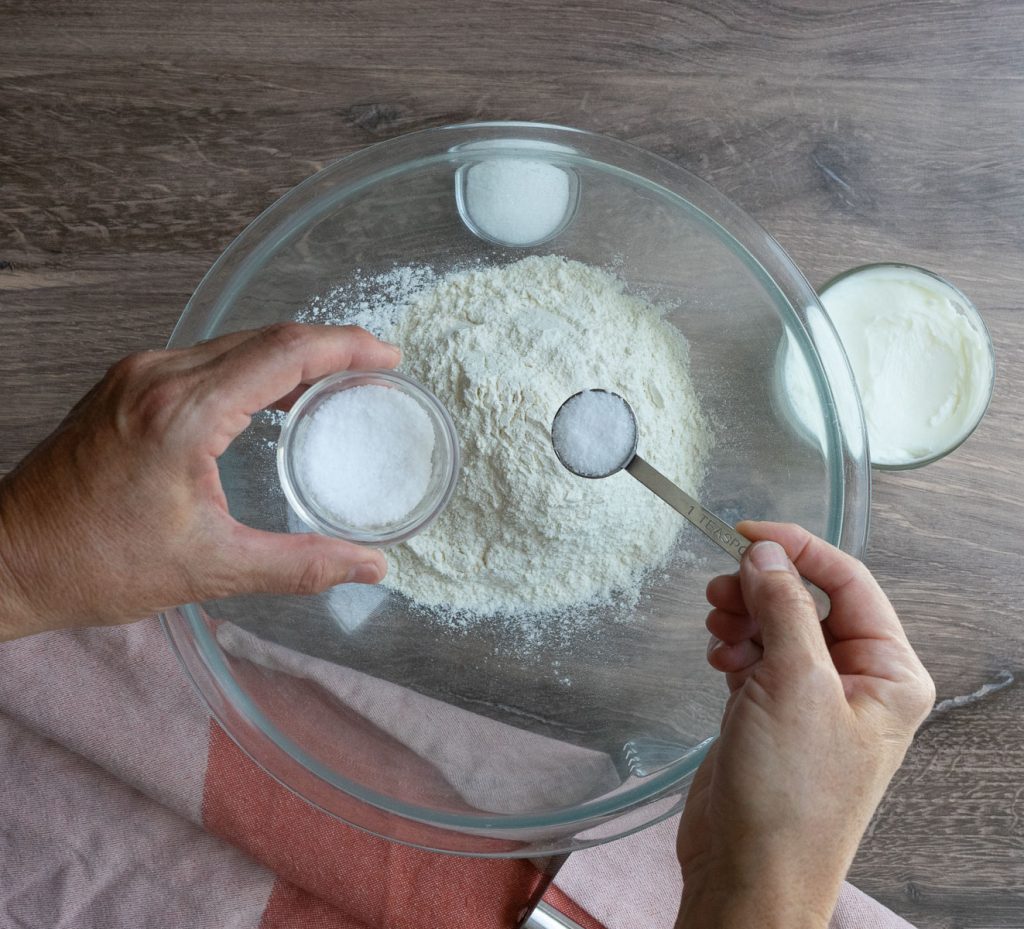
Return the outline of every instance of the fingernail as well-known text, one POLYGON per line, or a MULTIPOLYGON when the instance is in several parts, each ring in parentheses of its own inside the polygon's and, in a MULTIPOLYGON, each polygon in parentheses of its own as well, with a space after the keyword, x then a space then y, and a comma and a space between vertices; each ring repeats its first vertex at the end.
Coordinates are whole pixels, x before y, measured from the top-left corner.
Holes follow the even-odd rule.
POLYGON ((751 547, 748 557, 755 568, 762 571, 791 571, 791 563, 784 549, 777 543, 770 541, 759 541, 751 547))
POLYGON ((382 575, 378 566, 375 562, 364 562, 352 566, 347 574, 345 583, 369 584, 376 584, 382 579, 382 575))
POLYGON ((402 351, 400 347, 396 344, 381 340, 381 344, 388 348, 392 349, 396 354, 401 355, 402 351))

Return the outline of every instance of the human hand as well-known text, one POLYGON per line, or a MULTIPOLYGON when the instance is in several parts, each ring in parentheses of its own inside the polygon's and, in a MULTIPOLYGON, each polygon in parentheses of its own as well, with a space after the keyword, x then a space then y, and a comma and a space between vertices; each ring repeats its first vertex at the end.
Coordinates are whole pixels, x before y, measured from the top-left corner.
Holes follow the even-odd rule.
POLYGON ((0 482, 0 640, 52 628, 125 622, 183 603, 251 592, 310 594, 347 581, 375 583, 386 574, 386 562, 381 552, 315 534, 277 534, 247 528, 229 515, 216 461, 256 412, 271 405, 286 409, 306 384, 345 368, 392 368, 399 362, 400 351, 358 328, 285 324, 227 335, 186 349, 142 352, 119 361, 45 441, 0 482))
POLYGON ((708 584, 709 664, 725 673, 730 692, 719 737, 695 776, 682 817, 677 848, 685 882, 678 929, 773 927, 825 929, 844 878, 866 827, 919 726, 934 703, 935 687, 908 641, 892 606, 867 569, 858 561, 793 524, 745 522, 736 528, 753 542, 736 575, 717 577, 708 584), (800 575, 822 588, 832 599, 832 611, 821 624, 800 575))

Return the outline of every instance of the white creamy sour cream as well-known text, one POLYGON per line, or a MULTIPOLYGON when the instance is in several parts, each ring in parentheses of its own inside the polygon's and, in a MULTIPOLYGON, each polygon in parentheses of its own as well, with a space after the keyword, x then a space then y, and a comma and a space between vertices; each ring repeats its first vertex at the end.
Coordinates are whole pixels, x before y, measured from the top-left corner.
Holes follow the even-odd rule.
POLYGON ((971 432, 983 414, 991 394, 993 366, 990 338, 976 313, 953 287, 919 269, 895 265, 867 267, 838 280, 821 294, 821 300, 837 330, 850 361, 861 396, 873 465, 898 466, 927 461, 957 446, 971 432))

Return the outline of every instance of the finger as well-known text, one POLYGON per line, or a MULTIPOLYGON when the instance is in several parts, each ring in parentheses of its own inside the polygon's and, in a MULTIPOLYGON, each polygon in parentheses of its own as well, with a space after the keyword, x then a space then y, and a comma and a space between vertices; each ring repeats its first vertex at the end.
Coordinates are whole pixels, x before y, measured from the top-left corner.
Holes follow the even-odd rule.
POLYGON ((902 683, 916 678, 922 669, 917 657, 903 642, 889 638, 870 638, 839 641, 829 649, 834 665, 841 675, 867 676, 902 683))
POLYGON ((192 371, 209 363, 232 349, 257 336, 260 330, 250 329, 237 331, 211 339, 201 341, 187 347, 154 351, 154 356, 159 356, 163 371, 192 371))
POLYGON ((759 635, 760 629, 755 619, 747 614, 739 615, 716 609, 709 612, 705 624, 707 629, 716 639, 729 644, 733 644, 746 640, 753 640, 759 635))
POLYGON ((763 656, 763 649, 748 639, 741 642, 733 644, 718 641, 714 642, 708 652, 708 662, 715 669, 722 672, 735 674, 743 671, 760 662, 763 656))
POLYGON ((886 735, 909 738, 934 708, 936 694, 934 682, 924 667, 918 664, 908 666, 909 675, 898 680, 884 679, 875 679, 869 687, 865 687, 865 676, 861 674, 845 674, 840 677, 849 703, 855 710, 871 714, 880 711, 886 716, 896 718, 895 725, 886 726, 886 735))
POLYGON ((220 356, 259 335, 260 329, 247 329, 229 333, 213 338, 201 341, 192 346, 181 350, 181 355, 197 365, 206 363, 220 356))
POLYGON ((837 640, 857 638, 894 637, 906 641, 902 627, 888 599, 868 570, 861 562, 795 524, 746 521, 737 525, 737 531, 752 541, 773 540, 784 548, 801 575, 825 591, 832 600, 832 610, 824 625, 837 640))
POLYGON ((743 556, 740 569, 740 579, 745 602, 751 614, 760 626, 766 661, 780 660, 803 666, 808 660, 820 663, 831 662, 813 602, 793 564, 782 547, 773 541, 760 541, 751 546, 743 556))
POLYGON ((338 584, 351 583, 373 584, 379 582, 387 572, 387 561, 380 551, 313 533, 299 534, 265 532, 235 524, 232 564, 236 566, 231 575, 235 593, 248 592, 307 595, 321 592, 338 584))
POLYGON ((214 388, 210 392, 211 401, 222 412, 252 414, 284 397, 298 385, 311 382, 338 371, 352 369, 394 368, 402 358, 398 348, 378 340, 368 332, 357 327, 317 326, 290 323, 270 327, 220 356, 210 368, 214 388))
POLYGON ((287 394, 270 405, 270 408, 283 412, 288 412, 294 404, 309 388, 311 385, 303 383, 293 389, 287 394))
POLYGON ((747 611, 743 598, 738 572, 731 575, 722 575, 714 578, 707 584, 706 596, 709 603, 716 608, 732 613, 745 615, 747 611))
POLYGON ((752 665, 740 671, 726 673, 725 678, 730 694, 740 689, 746 681, 760 666, 760 662, 757 662, 752 665))

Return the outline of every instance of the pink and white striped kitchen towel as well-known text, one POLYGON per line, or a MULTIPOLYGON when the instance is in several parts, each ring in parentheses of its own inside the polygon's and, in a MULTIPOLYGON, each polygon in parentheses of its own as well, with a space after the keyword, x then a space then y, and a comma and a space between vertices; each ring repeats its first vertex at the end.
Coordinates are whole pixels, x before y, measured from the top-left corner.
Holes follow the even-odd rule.
MULTIPOLYGON (((291 794, 249 760, 209 716, 173 656, 156 619, 126 627, 44 634, 0 646, 0 924, 35 929, 416 929, 510 929, 544 878, 529 861, 453 858, 394 844, 343 824, 291 794)), ((546 901, 587 929, 652 929, 672 926, 681 890, 673 839, 676 821, 670 820, 628 838, 572 855, 544 896, 546 901)), ((846 884, 832 923, 833 929, 907 929, 907 922, 846 884)))

